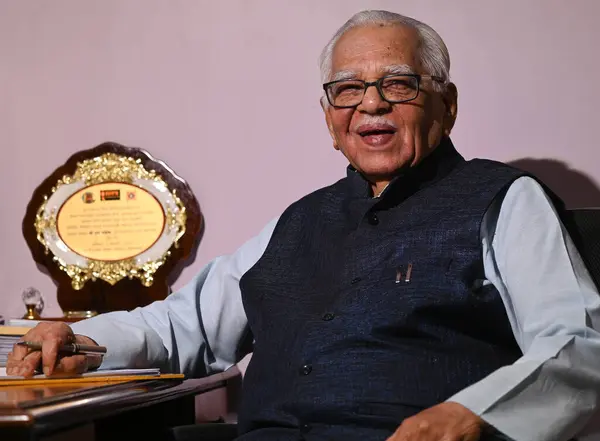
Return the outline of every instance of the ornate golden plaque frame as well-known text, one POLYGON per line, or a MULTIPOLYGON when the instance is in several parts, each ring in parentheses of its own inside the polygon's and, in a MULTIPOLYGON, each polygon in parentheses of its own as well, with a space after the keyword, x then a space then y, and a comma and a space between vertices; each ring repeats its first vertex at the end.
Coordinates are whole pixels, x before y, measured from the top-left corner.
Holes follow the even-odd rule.
MULTIPOLYGON (((93 149, 78 153, 72 157, 37 189, 29 205, 23 224, 23 230, 35 260, 48 270, 59 285, 59 294, 64 291, 65 274, 70 282, 69 297, 84 293, 96 292, 95 297, 102 297, 104 305, 90 300, 89 305, 79 311, 104 311, 118 308, 107 308, 106 300, 118 286, 122 292, 124 282, 139 281, 138 290, 163 291, 157 298, 164 298, 168 293, 168 274, 160 274, 159 270, 172 259, 178 260, 190 254, 197 244, 202 224, 199 206, 187 184, 163 163, 154 159, 146 151, 126 147, 113 143, 105 143, 93 149), (93 286, 99 283, 104 287, 102 295, 93 286), (160 277, 159 287, 154 286, 157 273, 160 277), (193 241, 183 240, 189 236, 193 236, 193 241)), ((147 301, 137 301, 134 307, 156 300, 157 295, 153 293, 147 301)), ((130 290, 132 283, 125 283, 130 290)), ((176 261, 168 267, 174 268, 176 261)), ((120 301, 115 304, 128 303, 120 301)))

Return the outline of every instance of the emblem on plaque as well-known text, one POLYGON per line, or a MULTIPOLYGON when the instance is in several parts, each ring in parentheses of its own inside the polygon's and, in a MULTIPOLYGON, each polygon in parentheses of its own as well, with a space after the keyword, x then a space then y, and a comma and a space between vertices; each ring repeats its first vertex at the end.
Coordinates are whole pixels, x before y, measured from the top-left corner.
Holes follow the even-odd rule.
POLYGON ((37 188, 29 204, 23 224, 23 231, 35 260, 47 269, 58 284, 58 300, 66 315, 87 317, 97 312, 140 306, 167 297, 170 272, 195 249, 200 237, 202 222, 199 206, 188 185, 168 167, 143 150, 126 147, 113 143, 105 143, 93 149, 77 153, 37 188), (137 300, 127 301, 117 296, 137 300))

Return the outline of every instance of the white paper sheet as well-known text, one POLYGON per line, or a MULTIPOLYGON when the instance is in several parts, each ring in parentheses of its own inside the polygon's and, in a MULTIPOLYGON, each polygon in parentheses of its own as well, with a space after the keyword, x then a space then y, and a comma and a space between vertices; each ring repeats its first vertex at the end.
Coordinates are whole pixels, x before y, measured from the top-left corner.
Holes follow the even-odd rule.
MULTIPOLYGON (((148 369, 127 369, 105 370, 98 370, 85 373, 81 375, 75 375, 72 377, 87 377, 110 376, 135 375, 149 375, 156 376, 160 375, 160 368, 150 368, 148 369)), ((21 380, 25 378, 21 376, 7 376, 5 367, 0 367, 0 380, 5 380, 16 379, 21 380)), ((64 377, 47 377, 43 374, 32 376, 36 379, 45 379, 66 378, 64 377)))

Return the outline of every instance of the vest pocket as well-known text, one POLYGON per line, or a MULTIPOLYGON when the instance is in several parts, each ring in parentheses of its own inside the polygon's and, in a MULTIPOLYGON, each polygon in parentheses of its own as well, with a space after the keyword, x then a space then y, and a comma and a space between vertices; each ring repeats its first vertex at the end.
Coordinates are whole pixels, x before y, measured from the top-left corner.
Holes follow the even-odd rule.
POLYGON ((423 259, 412 259, 405 257, 395 258, 391 259, 384 267, 378 276, 379 282, 385 285, 393 284, 399 287, 414 284, 418 284, 445 283, 449 276, 451 275, 454 261, 451 256, 441 256, 437 257, 430 257, 423 259))

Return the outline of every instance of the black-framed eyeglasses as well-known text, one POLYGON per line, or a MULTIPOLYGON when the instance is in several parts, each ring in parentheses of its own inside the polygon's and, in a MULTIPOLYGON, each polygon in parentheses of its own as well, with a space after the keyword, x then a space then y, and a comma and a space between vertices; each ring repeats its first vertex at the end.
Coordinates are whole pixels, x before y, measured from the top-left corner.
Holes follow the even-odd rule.
POLYGON ((422 79, 430 79, 433 81, 444 83, 444 79, 440 77, 429 75, 407 74, 391 74, 372 82, 367 82, 357 79, 332 81, 322 85, 330 105, 336 108, 349 108, 358 106, 363 100, 365 94, 368 87, 375 86, 383 100, 393 104, 401 103, 411 101, 417 98, 420 90, 420 84, 422 79))

